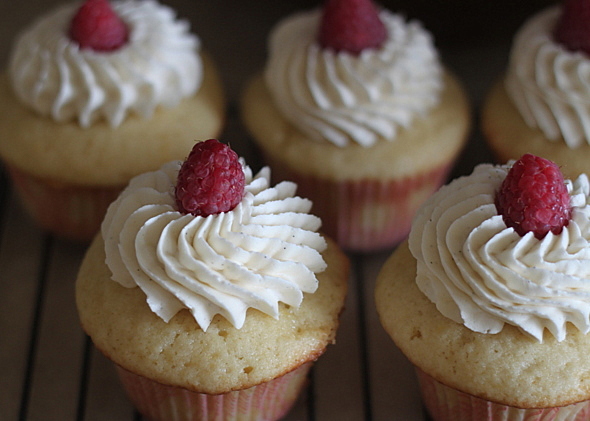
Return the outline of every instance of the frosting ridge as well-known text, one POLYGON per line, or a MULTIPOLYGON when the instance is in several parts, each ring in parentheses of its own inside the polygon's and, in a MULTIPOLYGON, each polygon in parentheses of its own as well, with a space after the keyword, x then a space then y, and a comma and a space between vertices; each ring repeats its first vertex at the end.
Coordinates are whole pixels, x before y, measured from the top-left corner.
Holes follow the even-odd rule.
POLYGON ((152 0, 124 0, 112 2, 112 7, 129 28, 129 41, 119 49, 109 52, 96 52, 90 49, 81 49, 77 43, 70 40, 68 33, 70 22, 79 7, 77 3, 63 6, 37 20, 17 38, 9 61, 9 72, 15 93, 22 102, 43 116, 49 116, 58 122, 77 121, 81 127, 88 127, 100 120, 105 120, 113 127, 119 126, 129 114, 136 114, 144 118, 150 117, 158 106, 175 107, 181 100, 196 93, 202 81, 202 63, 199 54, 200 40, 190 32, 187 21, 177 20, 173 10, 152 0))
POLYGON ((549 140, 556 141, 562 138, 569 147, 574 149, 584 144, 590 144, 590 69, 590 61, 585 54, 568 50, 553 39, 553 30, 561 12, 559 5, 546 9, 529 19, 516 34, 511 51, 505 86, 508 93, 528 126, 540 129, 549 140))
POLYGON ((308 213, 311 208, 311 201, 294 195, 297 186, 292 182, 282 182, 270 188, 270 170, 266 167, 254 177, 249 167, 245 166, 246 186, 244 198, 236 208, 229 212, 203 217, 182 214, 176 210, 173 188, 180 165, 177 161, 163 166, 160 170, 138 176, 132 180, 129 186, 109 208, 102 226, 102 233, 105 240, 106 262, 113 274, 112 279, 127 288, 138 286, 146 293, 148 305, 162 320, 169 321, 180 309, 187 308, 204 331, 216 314, 220 314, 237 328, 242 328, 248 308, 254 308, 278 319, 279 301, 298 308, 306 293, 315 293, 318 283, 315 273, 325 270, 325 263, 321 255, 327 244, 317 231, 321 224, 320 219, 308 213))
POLYGON ((288 120, 309 137, 318 141, 328 141, 338 146, 354 143, 369 147, 381 139, 394 140, 399 129, 409 127, 414 119, 427 113, 429 109, 437 105, 442 87, 442 68, 430 35, 418 22, 405 22, 403 18, 386 10, 380 11, 380 17, 388 31, 388 37, 379 49, 366 49, 357 56, 345 52, 337 53, 328 49, 322 49, 316 39, 321 13, 318 9, 293 15, 278 23, 271 33, 269 44, 269 58, 265 70, 265 81, 277 106, 288 120))
POLYGON ((560 235, 549 234, 542 240, 537 240, 531 232, 521 238, 513 229, 506 226, 494 203, 495 195, 511 166, 493 166, 485 164, 478 166, 470 176, 458 178, 443 188, 430 199, 417 216, 409 240, 410 250, 417 260, 417 286, 434 303, 443 315, 477 332, 486 333, 499 333, 506 323, 516 326, 541 342, 546 328, 559 342, 566 337, 566 324, 571 323, 583 333, 590 333, 590 186, 587 176, 583 175, 574 181, 566 181, 573 205, 572 218, 560 235))

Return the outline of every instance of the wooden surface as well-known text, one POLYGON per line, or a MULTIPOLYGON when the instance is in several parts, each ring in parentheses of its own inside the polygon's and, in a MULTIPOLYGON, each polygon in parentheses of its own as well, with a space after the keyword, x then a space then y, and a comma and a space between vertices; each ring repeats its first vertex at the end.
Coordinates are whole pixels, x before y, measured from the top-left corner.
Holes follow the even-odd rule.
MULTIPOLYGON (((123 394, 111 364, 96 351, 80 329, 74 304, 74 281, 85 247, 54 238, 36 228, 12 193, 9 180, 0 172, 0 421, 27 420, 141 420, 123 394)), ((350 279, 350 291, 336 342, 314 367, 310 384, 286 420, 425 420, 412 367, 394 346, 380 326, 374 305, 373 292, 375 277, 391 250, 372 255, 350 255, 353 270, 350 279)), ((241 153, 251 152, 250 144, 237 118, 236 100, 245 80, 262 66, 265 56, 265 38, 271 24, 282 15, 315 2, 262 2, 268 7, 264 11, 250 7, 256 2, 204 1, 177 0, 168 2, 193 23, 193 27, 217 61, 225 83, 229 104, 227 127, 223 139, 231 141, 241 153), (229 15, 225 9, 231 6, 235 13, 229 15)), ((478 132, 477 113, 486 89, 504 69, 508 52, 507 38, 481 45, 476 40, 450 43, 441 47, 442 59, 464 82, 473 104, 474 133, 453 175, 469 173, 476 163, 491 160, 478 132)), ((12 41, 18 29, 32 18, 60 2, 51 0, 0 1, 3 23, 0 27, 0 66, 5 67, 12 41)))

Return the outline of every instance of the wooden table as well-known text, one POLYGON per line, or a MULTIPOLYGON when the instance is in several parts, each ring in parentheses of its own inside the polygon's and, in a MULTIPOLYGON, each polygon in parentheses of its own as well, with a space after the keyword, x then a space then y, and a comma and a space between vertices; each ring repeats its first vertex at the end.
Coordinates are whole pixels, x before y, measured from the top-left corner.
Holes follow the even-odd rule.
MULTIPOLYGON (((74 303, 74 280, 86 247, 54 238, 39 230, 25 213, 13 193, 5 174, 0 171, 0 421, 35 420, 141 420, 124 395, 111 364, 98 353, 80 329, 74 303)), ((375 277, 391 250, 372 255, 350 255, 352 266, 348 299, 335 346, 331 347, 313 368, 310 384, 286 420, 426 420, 412 367, 392 343, 380 326, 373 299, 375 277)), ((230 1, 203 1, 178 0, 168 2, 189 19, 207 47, 217 59, 228 93, 229 117, 223 139, 249 147, 248 139, 238 121, 237 98, 245 80, 262 66, 265 58, 265 40, 268 29, 275 20, 298 6, 289 3, 275 2, 276 6, 254 17, 259 24, 250 25, 236 41, 229 41, 231 31, 239 27, 253 9, 244 7, 229 17, 221 9, 230 1)), ((470 172, 476 163, 491 160, 478 132, 477 113, 486 89, 504 69, 508 50, 506 41, 483 45, 461 43, 440 49, 443 60, 465 83, 473 104, 474 132, 453 176, 470 172)), ((56 0, 21 0, 17 2, 1 1, 0 8, 4 23, 0 27, 0 63, 5 65, 15 32, 34 16, 60 2, 56 0)), ((248 4, 235 1, 232 6, 248 4)))

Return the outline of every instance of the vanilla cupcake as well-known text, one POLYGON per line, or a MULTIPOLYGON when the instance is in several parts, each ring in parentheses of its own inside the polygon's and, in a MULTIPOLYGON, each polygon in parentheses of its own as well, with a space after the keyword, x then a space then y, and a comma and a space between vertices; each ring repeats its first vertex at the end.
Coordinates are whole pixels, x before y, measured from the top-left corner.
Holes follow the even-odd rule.
POLYGON ((372 251, 393 246, 406 237, 415 211, 445 180, 466 139, 469 125, 468 102, 458 81, 441 64, 430 34, 416 21, 407 22, 402 16, 375 7, 371 2, 328 1, 323 8, 295 14, 279 22, 269 36, 268 60, 263 72, 252 79, 246 87, 241 102, 242 120, 276 176, 297 182, 302 195, 313 199, 315 211, 324 221, 326 232, 344 248, 354 251, 372 251))
POLYGON ((214 140, 197 144, 181 170, 179 161, 165 164, 159 170, 136 177, 109 208, 100 233, 91 245, 81 267, 76 286, 77 305, 82 325, 98 349, 117 365, 122 382, 131 400, 142 414, 153 420, 225 419, 274 420, 282 417, 296 400, 310 367, 334 339, 346 292, 348 260, 335 244, 317 232, 322 221, 309 213, 311 202, 295 195, 296 186, 289 181, 270 186, 270 171, 266 166, 256 175, 226 146, 214 140))
POLYGON ((515 159, 528 152, 548 158, 560 165, 566 175, 573 178, 582 173, 590 173, 590 78, 587 69, 590 65, 590 45, 584 45, 587 36, 582 38, 588 27, 588 23, 577 7, 587 7, 576 0, 544 9, 528 19, 515 35, 506 74, 492 87, 484 103, 482 114, 482 129, 490 147, 499 162, 515 159))
POLYGON ((78 3, 67 4, 48 13, 28 26, 15 41, 7 70, 0 77, 0 128, 3 134, 0 155, 25 206, 41 226, 56 234, 78 240, 90 240, 97 232, 107 207, 133 176, 154 169, 173 159, 182 159, 196 138, 214 137, 221 131, 224 117, 224 103, 220 80, 210 58, 202 50, 199 38, 190 32, 187 22, 177 19, 173 10, 152 0, 141 1, 127 0, 122 1, 88 0, 83 6, 78 3), (99 26, 96 34, 89 30, 95 12, 108 15, 106 29, 99 26))
POLYGON ((475 168, 472 174, 455 180, 431 197, 417 215, 408 242, 400 246, 385 264, 378 276, 375 293, 376 305, 383 326, 399 348, 416 367, 425 405, 434 420, 492 421, 539 420, 586 420, 590 415, 590 264, 590 184, 585 174, 573 181, 565 180, 554 163, 528 154, 513 164, 498 166, 483 164, 475 168))

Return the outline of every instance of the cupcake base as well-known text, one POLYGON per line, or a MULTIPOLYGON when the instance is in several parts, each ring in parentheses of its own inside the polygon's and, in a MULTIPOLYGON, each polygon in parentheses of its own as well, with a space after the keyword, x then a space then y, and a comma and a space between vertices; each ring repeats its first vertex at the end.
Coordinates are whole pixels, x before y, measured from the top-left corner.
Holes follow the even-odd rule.
POLYGON ((273 169, 273 177, 279 180, 290 180, 298 184, 298 194, 313 200, 312 212, 322 218, 322 229, 329 237, 334 238, 341 247, 349 251, 365 253, 377 251, 396 246, 406 238, 409 233, 414 215, 427 198, 432 195, 445 181, 453 164, 443 165, 424 173, 397 179, 389 179, 331 180, 297 173, 278 162, 273 162, 271 157, 267 155, 266 160, 273 169))
POLYGON ((241 119, 276 179, 288 179, 298 184, 298 195, 311 199, 314 204, 312 212, 322 218, 322 229, 342 247, 353 252, 372 252, 393 247, 408 234, 413 213, 445 180, 448 169, 456 160, 466 142, 470 126, 469 103, 459 82, 450 72, 444 71, 444 85, 439 104, 424 116, 415 118, 409 128, 400 129, 393 141, 381 139, 369 148, 352 142, 343 148, 329 142, 313 140, 285 118, 279 110, 266 85, 262 74, 255 76, 247 85, 241 99, 241 119))
POLYGON ((108 207, 125 186, 109 187, 88 187, 76 186, 45 180, 31 175, 12 166, 5 165, 12 180, 15 191, 28 212, 40 227, 57 236, 78 242, 89 242, 100 229, 100 225, 108 207))
POLYGON ((531 153, 551 160, 559 165, 566 178, 572 179, 583 173, 590 173, 590 144, 585 144, 575 149, 568 147, 562 138, 551 140, 545 137, 542 131, 536 128, 529 127, 508 95, 504 86, 503 80, 498 80, 489 91, 483 106, 481 120, 481 127, 487 143, 497 162, 503 164, 512 159, 518 159, 526 153, 531 153))
POLYGON ((416 369, 421 389, 423 401, 433 421, 581 421, 590 419, 590 400, 562 407, 540 408, 517 408, 485 400, 454 389, 439 382, 419 369, 416 369))
POLYGON ((311 367, 312 363, 307 363, 284 375, 272 380, 247 389, 229 392, 224 394, 212 395, 194 392, 183 388, 165 385, 136 374, 117 366, 118 375, 129 398, 140 413, 153 421, 211 421, 215 420, 234 421, 271 421, 280 419, 291 409, 306 381, 308 372, 311 367))

